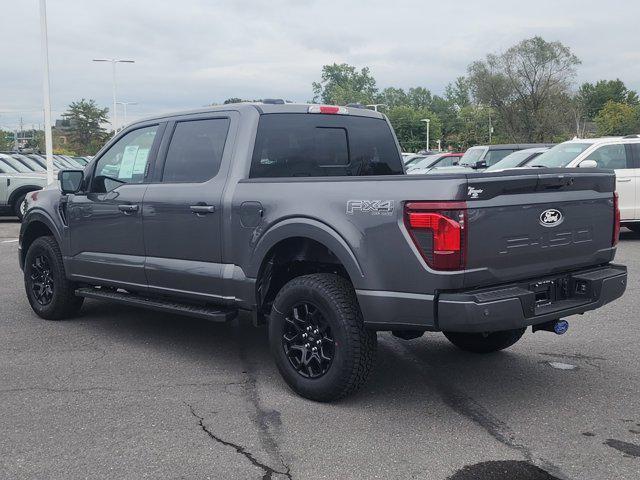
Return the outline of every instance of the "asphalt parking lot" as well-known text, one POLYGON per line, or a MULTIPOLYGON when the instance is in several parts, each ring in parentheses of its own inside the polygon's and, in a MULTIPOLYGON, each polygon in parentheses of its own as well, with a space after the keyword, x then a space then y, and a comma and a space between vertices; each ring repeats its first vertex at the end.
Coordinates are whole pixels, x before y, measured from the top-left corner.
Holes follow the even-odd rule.
POLYGON ((480 357, 455 350, 440 334, 428 334, 417 340, 403 341, 386 334, 379 335, 378 365, 368 384, 356 395, 336 404, 317 404, 295 396, 281 380, 269 356, 265 329, 252 328, 245 319, 222 325, 88 300, 79 319, 51 323, 34 316, 27 302, 16 257, 19 224, 12 219, 0 220, 0 479, 142 478, 247 479, 498 479, 536 480, 551 479, 640 479, 640 287, 640 236, 624 230, 616 261, 629 266, 629 286, 624 298, 597 311, 569 319, 572 326, 567 334, 527 333, 521 342, 505 352, 480 357))

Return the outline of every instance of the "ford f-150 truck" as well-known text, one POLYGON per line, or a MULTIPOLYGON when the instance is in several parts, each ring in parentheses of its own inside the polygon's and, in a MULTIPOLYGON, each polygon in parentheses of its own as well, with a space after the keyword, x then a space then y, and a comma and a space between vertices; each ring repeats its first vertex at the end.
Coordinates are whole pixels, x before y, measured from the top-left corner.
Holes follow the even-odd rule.
POLYGON ((225 322, 246 311, 258 323, 267 323, 270 347, 279 371, 293 390, 308 398, 327 402, 351 393, 364 383, 373 365, 378 331, 390 331, 405 340, 440 331, 458 348, 483 353, 505 349, 519 340, 527 327, 561 333, 566 327, 565 317, 593 310, 621 296, 626 288, 626 267, 612 263, 620 230, 613 171, 593 169, 552 169, 482 174, 471 172, 429 177, 405 175, 398 143, 386 118, 375 111, 337 106, 263 103, 227 105, 148 119, 126 127, 83 170, 59 172, 60 188, 49 188, 27 196, 27 212, 20 232, 19 255, 29 304, 41 318, 57 320, 78 314, 85 297, 225 322))

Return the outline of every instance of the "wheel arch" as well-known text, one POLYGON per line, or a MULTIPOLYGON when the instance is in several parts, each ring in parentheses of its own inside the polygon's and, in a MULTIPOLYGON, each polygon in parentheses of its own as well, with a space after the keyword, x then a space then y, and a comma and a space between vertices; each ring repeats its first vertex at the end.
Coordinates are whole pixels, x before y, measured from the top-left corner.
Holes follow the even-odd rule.
POLYGON ((304 218, 300 219, 288 219, 277 224, 261 237, 254 250, 251 264, 248 270, 248 276, 256 279, 255 285, 256 303, 259 311, 270 302, 284 283, 294 277, 311 273, 326 272, 335 273, 344 277, 356 288, 364 277, 363 271, 353 251, 345 239, 330 227, 314 219, 304 218))
POLYGON ((62 248, 61 236, 51 220, 45 215, 38 211, 30 211, 28 215, 24 220, 21 228, 20 239, 20 244, 21 248, 20 255, 20 265, 23 265, 26 254, 31 244, 38 238, 45 236, 53 236, 60 246, 62 248))

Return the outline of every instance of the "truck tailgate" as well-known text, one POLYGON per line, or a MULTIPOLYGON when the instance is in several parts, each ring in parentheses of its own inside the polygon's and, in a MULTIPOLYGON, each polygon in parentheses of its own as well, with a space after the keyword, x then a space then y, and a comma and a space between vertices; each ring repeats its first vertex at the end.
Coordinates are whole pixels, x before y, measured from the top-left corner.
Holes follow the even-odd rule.
POLYGON ((465 288, 501 283, 606 263, 613 259, 615 248, 612 244, 614 224, 614 199, 615 177, 612 171, 565 169, 522 175, 474 175, 468 177, 467 248, 466 271, 464 279, 465 288))

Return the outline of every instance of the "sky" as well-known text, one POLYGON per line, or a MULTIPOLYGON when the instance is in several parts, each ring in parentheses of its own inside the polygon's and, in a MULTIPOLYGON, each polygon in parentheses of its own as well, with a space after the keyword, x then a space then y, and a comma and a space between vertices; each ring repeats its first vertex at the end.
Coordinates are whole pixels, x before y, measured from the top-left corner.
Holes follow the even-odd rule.
MULTIPOLYGON (((136 63, 117 65, 118 101, 138 102, 128 107, 128 121, 149 115, 219 103, 230 97, 253 98, 284 98, 305 103, 312 98, 311 82, 319 80, 322 66, 335 62, 370 68, 379 88, 424 86, 439 95, 448 83, 465 74, 468 65, 490 53, 498 53, 523 39, 538 35, 549 41, 562 41, 582 60, 575 83, 620 78, 630 88, 640 91, 640 0, 533 0, 454 0, 434 2, 423 0, 207 0, 47 0, 52 117, 57 119, 69 103, 82 98, 95 99, 101 107, 112 105, 112 81, 110 64, 91 62, 95 58, 133 58, 136 63)), ((17 127, 22 116, 26 128, 43 123, 41 48, 38 0, 2 0, 0 23, 0 44, 4 53, 0 59, 0 128, 17 127)))

